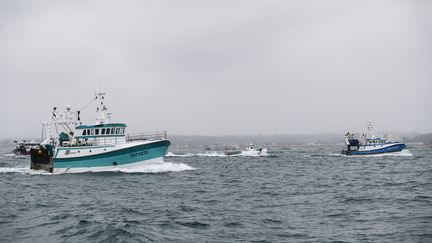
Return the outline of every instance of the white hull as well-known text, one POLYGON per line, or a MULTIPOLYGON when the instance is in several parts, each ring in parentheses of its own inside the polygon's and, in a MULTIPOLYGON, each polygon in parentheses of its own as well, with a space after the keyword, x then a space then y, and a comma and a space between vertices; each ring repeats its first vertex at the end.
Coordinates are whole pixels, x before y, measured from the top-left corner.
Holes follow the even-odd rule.
POLYGON ((268 155, 267 150, 268 149, 264 149, 260 150, 248 150, 242 151, 240 155, 245 156, 253 156, 251 157, 260 156, 266 156, 268 155))
POLYGON ((88 156, 92 156, 101 155, 110 152, 112 152, 123 149, 132 148, 140 145, 151 144, 160 140, 153 140, 151 141, 140 141, 125 143, 118 144, 114 145, 94 146, 74 147, 65 147, 57 148, 55 154, 54 158, 57 159, 74 158, 78 158, 88 156))
POLYGON ((95 172, 114 171, 118 171, 122 169, 136 169, 145 166, 153 164, 160 164, 164 163, 163 157, 157 157, 157 158, 141 161, 134 163, 127 164, 114 166, 106 166, 90 167, 68 168, 54 168, 53 173, 57 174, 70 173, 76 173, 95 172))

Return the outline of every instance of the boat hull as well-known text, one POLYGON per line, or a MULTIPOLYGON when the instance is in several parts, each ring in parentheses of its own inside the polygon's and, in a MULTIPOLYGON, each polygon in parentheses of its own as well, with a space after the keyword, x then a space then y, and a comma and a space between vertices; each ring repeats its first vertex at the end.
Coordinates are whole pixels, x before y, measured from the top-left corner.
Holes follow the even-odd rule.
POLYGON ((242 153, 242 151, 238 150, 228 150, 230 151, 225 151, 224 154, 229 156, 234 155, 238 155, 242 153))
MULTIPOLYGON (((170 142, 167 140, 162 140, 158 141, 149 141, 130 144, 124 147, 116 148, 109 148, 109 151, 91 155, 87 151, 91 152, 91 148, 78 148, 79 153, 77 153, 66 148, 59 148, 56 153, 53 159, 53 173, 67 173, 92 172, 112 170, 118 168, 135 168, 147 164, 163 162, 163 158, 167 152, 170 142), (77 154, 84 154, 84 156, 77 156, 77 154), (66 154, 73 155, 67 158, 66 154)), ((98 148, 94 148, 96 151, 98 148)))
POLYGON ((70 173, 78 173, 95 172, 118 171, 124 169, 132 170, 140 168, 147 165, 154 164, 159 164, 164 162, 163 157, 157 157, 157 158, 140 161, 132 163, 124 164, 116 166, 107 166, 87 167, 83 167, 61 168, 55 168, 53 169, 53 173, 57 174, 70 173))
POLYGON ((383 154, 390 153, 399 152, 406 148, 406 144, 402 143, 392 143, 390 144, 379 145, 373 146, 375 145, 360 146, 359 145, 358 150, 342 150, 341 154, 348 155, 370 155, 383 154))

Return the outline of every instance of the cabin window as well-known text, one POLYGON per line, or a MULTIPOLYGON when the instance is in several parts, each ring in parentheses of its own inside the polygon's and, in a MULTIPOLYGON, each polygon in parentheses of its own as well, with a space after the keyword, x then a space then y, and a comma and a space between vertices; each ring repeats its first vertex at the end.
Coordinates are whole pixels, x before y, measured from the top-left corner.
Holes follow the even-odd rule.
POLYGON ((117 128, 116 130, 116 134, 119 134, 120 132, 120 128, 117 128))
POLYGON ((83 131, 82 135, 86 135, 86 130, 83 130, 83 131))
POLYGON ((94 129, 91 129, 91 135, 94 135, 94 129))
POLYGON ((99 129, 95 129, 95 135, 99 135, 99 129))
POLYGON ((110 128, 106 129, 106 134, 110 134, 110 129, 108 129, 110 128))
POLYGON ((87 129, 87 135, 90 135, 90 129, 87 129))
POLYGON ((101 129, 101 134, 104 135, 105 133, 105 128, 101 129))
POLYGON ((111 134, 115 134, 115 128, 112 128, 111 130, 111 134))
POLYGON ((125 130, 125 128, 121 128, 121 134, 124 134, 125 130))

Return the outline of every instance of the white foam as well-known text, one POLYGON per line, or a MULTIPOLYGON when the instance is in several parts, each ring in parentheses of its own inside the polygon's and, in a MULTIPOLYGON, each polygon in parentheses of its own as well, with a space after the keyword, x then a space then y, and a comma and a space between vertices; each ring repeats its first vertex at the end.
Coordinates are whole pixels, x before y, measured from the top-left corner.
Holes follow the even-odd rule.
POLYGON ((132 168, 115 168, 106 170, 106 171, 111 172, 133 173, 153 173, 174 172, 179 172, 184 171, 195 170, 196 169, 184 163, 168 162, 164 162, 160 163, 155 163, 132 168))
POLYGON ((212 151, 214 152, 200 153, 196 154, 196 156, 209 157, 225 157, 228 156, 223 153, 220 153, 216 151, 212 151))
MULTIPOLYGON (((97 172, 112 172, 133 173, 153 173, 174 172, 178 172, 183 171, 194 170, 196 169, 192 167, 183 163, 167 162, 160 163, 156 163, 130 168, 110 168, 103 170, 97 172)), ((33 170, 29 168, 7 167, 0 167, 0 174, 8 174, 15 173, 19 174, 42 175, 50 175, 54 174, 41 170, 33 170)), ((88 172, 92 172, 90 171, 83 171, 83 173, 88 172)))
POLYGON ((17 156, 13 153, 8 153, 10 154, 5 154, 2 156, 7 157, 15 157, 17 156))
POLYGON ((164 156, 167 157, 192 157, 197 155, 195 154, 190 153, 180 154, 175 154, 171 152, 169 152, 164 156))
POLYGON ((179 154, 175 154, 171 152, 169 152, 164 156, 167 157, 197 157, 195 156, 204 157, 223 157, 228 156, 223 153, 219 153, 216 151, 212 151, 214 152, 200 153, 191 153, 179 154))
POLYGON ((404 157, 410 157, 414 155, 409 151, 410 150, 405 149, 399 152, 386 153, 382 154, 370 155, 366 155, 369 157, 385 157, 389 156, 404 157))
POLYGON ((239 154, 231 155, 227 155, 223 153, 215 151, 203 153, 193 153, 177 154, 170 152, 169 152, 164 156, 167 157, 226 157, 241 156, 252 157, 269 156, 268 151, 267 149, 263 149, 261 153, 260 153, 256 151, 243 151, 239 154))
POLYGON ((393 156, 398 157, 410 157, 414 155, 409 151, 409 150, 405 149, 399 152, 386 153, 380 154, 362 155, 352 155, 334 154, 329 154, 329 156, 347 157, 353 157, 351 156, 358 157, 389 157, 393 156))
POLYGON ((270 156, 268 152, 268 149, 267 148, 263 148, 260 154, 260 156, 270 156))
POLYGON ((16 173, 21 174, 40 175, 48 175, 53 174, 42 170, 32 170, 29 168, 10 167, 0 167, 0 174, 7 174, 16 173))
POLYGON ((339 154, 341 153, 335 154, 336 153, 332 153, 327 155, 330 156, 343 157, 347 155, 339 154))

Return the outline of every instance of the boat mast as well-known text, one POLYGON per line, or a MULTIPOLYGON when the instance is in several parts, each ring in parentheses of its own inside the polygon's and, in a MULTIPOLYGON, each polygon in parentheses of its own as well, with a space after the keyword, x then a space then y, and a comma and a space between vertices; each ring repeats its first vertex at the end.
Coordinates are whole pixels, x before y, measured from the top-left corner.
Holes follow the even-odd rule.
POLYGON ((373 135, 372 131, 373 129, 373 124, 371 120, 368 120, 368 128, 367 126, 368 133, 368 137, 370 138, 374 138, 372 137, 373 135))
POLYGON ((112 113, 109 113, 107 108, 104 103, 104 99, 105 93, 103 92, 98 92, 100 93, 95 93, 95 99, 97 99, 99 104, 99 105, 96 110, 97 113, 99 114, 96 119, 96 125, 105 124, 109 124, 112 113))

